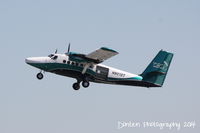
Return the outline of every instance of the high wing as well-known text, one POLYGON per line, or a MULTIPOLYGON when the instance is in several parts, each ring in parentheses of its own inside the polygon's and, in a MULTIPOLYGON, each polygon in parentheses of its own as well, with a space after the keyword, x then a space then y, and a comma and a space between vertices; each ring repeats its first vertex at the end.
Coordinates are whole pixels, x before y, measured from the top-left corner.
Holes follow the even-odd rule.
POLYGON ((83 54, 75 53, 73 52, 65 53, 69 56, 70 60, 80 62, 86 63, 86 64, 83 69, 82 72, 83 75, 86 72, 90 65, 94 64, 98 64, 101 63, 106 60, 118 54, 118 52, 112 49, 104 47, 101 48, 87 55, 83 54))
POLYGON ((103 47, 87 55, 83 54, 76 53, 72 52, 69 53, 70 60, 81 62, 83 62, 91 64, 97 64, 101 63, 106 60, 118 54, 118 52, 112 49, 106 48, 107 47, 103 47))
POLYGON ((86 58, 93 60, 95 60, 100 63, 118 54, 118 52, 112 49, 104 47, 101 48, 87 55, 86 54, 86 58))

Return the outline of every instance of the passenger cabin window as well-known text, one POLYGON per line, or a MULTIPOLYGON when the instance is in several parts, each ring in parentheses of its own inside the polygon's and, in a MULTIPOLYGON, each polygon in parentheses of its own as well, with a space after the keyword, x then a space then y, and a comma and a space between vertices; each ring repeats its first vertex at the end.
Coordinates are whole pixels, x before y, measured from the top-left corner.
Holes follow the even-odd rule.
POLYGON ((67 61, 67 64, 70 64, 70 61, 67 61))
POLYGON ((70 64, 74 65, 76 63, 73 62, 70 64))
POLYGON ((66 60, 63 60, 63 63, 66 63, 66 60))

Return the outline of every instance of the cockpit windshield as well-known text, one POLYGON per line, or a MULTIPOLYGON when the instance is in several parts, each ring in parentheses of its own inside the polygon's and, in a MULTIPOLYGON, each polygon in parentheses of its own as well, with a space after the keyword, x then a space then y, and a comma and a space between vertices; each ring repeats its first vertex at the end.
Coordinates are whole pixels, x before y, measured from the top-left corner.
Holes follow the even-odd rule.
POLYGON ((59 57, 55 55, 55 56, 52 57, 53 60, 55 60, 59 57))
POLYGON ((52 58, 54 55, 55 54, 52 54, 48 55, 48 57, 52 58))
POLYGON ((47 56, 54 60, 55 60, 59 57, 57 55, 51 54, 47 56))

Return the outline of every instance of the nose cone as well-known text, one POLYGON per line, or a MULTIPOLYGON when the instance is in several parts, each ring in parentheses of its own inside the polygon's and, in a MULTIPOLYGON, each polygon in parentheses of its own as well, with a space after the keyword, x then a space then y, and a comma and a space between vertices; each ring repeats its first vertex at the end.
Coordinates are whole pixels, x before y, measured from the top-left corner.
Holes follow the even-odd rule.
POLYGON ((31 64, 40 63, 45 63, 47 58, 45 57, 28 57, 30 58, 26 58, 25 61, 27 64, 31 64))
POLYGON ((27 64, 38 63, 38 61, 37 57, 28 57, 30 58, 26 58, 25 61, 27 64))
POLYGON ((51 58, 47 57, 28 57, 30 58, 26 58, 25 61, 26 63, 34 67, 38 68, 42 70, 47 70, 47 68, 46 64, 47 64, 49 60, 47 60, 51 58))
POLYGON ((33 63, 32 58, 28 57, 30 58, 26 58, 25 61, 27 64, 31 63, 32 61, 33 63))

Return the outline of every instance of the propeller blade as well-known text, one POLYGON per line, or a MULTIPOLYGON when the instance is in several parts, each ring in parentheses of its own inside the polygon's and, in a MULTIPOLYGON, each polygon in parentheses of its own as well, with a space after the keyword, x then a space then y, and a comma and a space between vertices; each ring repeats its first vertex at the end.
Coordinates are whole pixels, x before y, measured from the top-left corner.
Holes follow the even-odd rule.
POLYGON ((56 48, 55 54, 57 54, 57 50, 56 48))
POLYGON ((68 53, 67 51, 68 55, 70 51, 70 44, 69 42, 68 49, 68 53))

